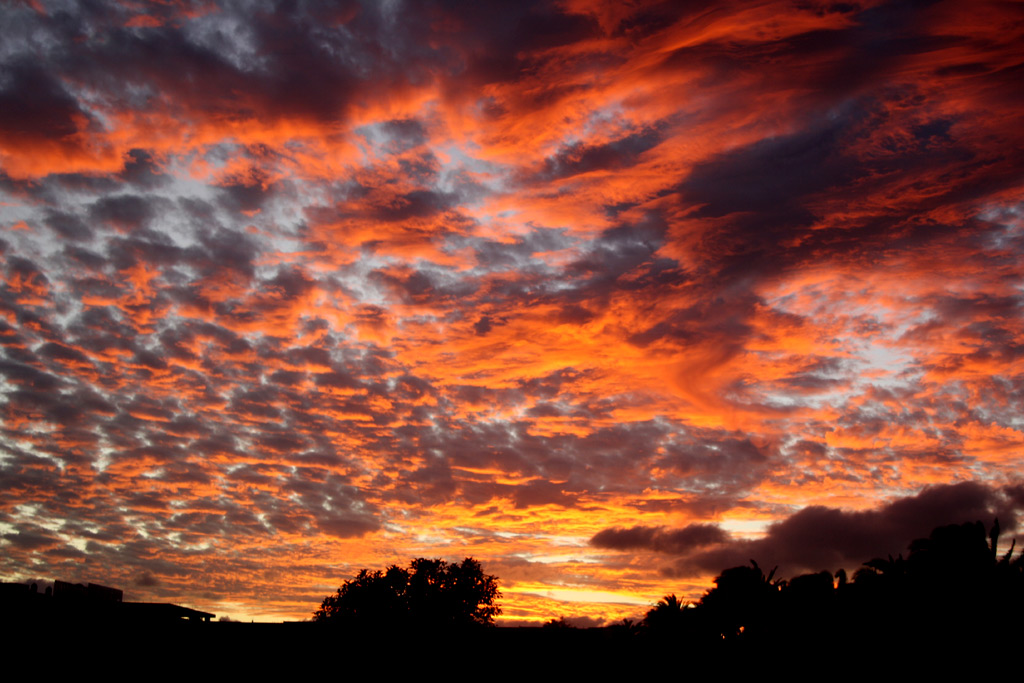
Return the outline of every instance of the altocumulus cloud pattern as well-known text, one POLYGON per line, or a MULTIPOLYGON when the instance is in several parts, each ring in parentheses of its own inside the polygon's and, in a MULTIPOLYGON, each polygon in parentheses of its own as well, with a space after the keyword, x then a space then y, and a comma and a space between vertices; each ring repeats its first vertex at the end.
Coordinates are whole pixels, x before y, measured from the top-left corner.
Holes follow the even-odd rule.
POLYGON ((28 0, 0 7, 0 478, 0 570, 5 580, 61 579, 123 586, 132 600, 175 600, 246 619, 304 618, 353 571, 422 557, 475 558, 501 579, 506 622, 636 617, 664 593, 697 598, 720 568, 756 555, 789 571, 856 568, 862 549, 899 551, 937 525, 999 516, 1009 538, 1022 503, 1024 336, 1022 253, 1024 4, 996 2, 614 2, 56 2, 28 0))

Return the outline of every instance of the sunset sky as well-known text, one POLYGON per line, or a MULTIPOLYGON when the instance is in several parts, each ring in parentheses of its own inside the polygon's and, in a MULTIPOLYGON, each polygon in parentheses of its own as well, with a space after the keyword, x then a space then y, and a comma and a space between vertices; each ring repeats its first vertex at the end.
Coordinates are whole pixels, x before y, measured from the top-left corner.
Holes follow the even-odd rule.
POLYGON ((754 559, 784 575, 858 565, 947 523, 999 518, 1009 544, 1024 491, 1024 3, 777 0, 734 2, 590 1, 530 2, 29 2, 0 7, 0 580, 93 582, 125 589, 125 599, 174 602, 245 620, 303 619, 354 572, 423 557, 475 558, 500 579, 507 625, 574 616, 581 625, 638 616, 667 592, 697 600, 719 570, 754 559))

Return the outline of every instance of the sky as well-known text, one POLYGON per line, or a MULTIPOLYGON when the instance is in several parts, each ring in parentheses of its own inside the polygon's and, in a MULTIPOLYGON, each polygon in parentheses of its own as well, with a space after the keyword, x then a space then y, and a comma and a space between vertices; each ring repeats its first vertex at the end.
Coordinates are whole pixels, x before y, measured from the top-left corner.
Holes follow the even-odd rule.
POLYGON ((899 552, 940 524, 999 518, 1007 545, 1024 505, 1024 3, 777 0, 733 2, 406 2, 29 2, 0 6, 0 579, 90 582, 124 588, 125 599, 176 602, 240 620, 305 619, 348 577, 420 557, 477 560, 501 581, 504 624, 540 623, 561 616, 589 625, 638 616, 668 592, 696 601, 721 569, 753 560, 784 575, 856 567, 873 556, 899 552))

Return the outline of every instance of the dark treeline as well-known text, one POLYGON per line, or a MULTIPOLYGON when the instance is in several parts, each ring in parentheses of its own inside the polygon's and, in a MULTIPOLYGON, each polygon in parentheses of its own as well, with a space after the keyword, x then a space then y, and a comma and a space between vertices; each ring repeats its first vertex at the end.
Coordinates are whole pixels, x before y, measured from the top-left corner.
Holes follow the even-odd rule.
POLYGON ((1009 656, 1018 649, 1024 600, 1024 552, 1013 557, 1014 546, 1000 556, 997 551, 999 528, 998 519, 987 532, 981 521, 937 528, 928 537, 911 542, 908 556, 873 558, 848 578, 844 570, 801 575, 787 580, 776 578, 774 569, 767 572, 755 562, 721 571, 713 586, 696 604, 684 604, 673 595, 665 596, 635 628, 636 635, 657 644, 676 643, 686 648, 706 652, 788 652, 792 655, 821 660, 842 652, 863 657, 901 657, 913 652, 937 652, 950 659, 1009 656))
POLYGON ((663 673, 665 667, 695 675, 832 672, 841 678, 876 673, 945 673, 948 666, 969 666, 992 675, 1020 668, 1016 655, 1024 634, 1024 553, 998 552, 998 521, 989 528, 978 522, 936 528, 929 537, 912 541, 905 556, 870 559, 849 577, 840 569, 782 579, 756 563, 724 569, 701 599, 690 605, 668 594, 638 622, 627 620, 600 628, 574 628, 564 620, 552 620, 546 628, 492 628, 493 617, 499 613, 497 580, 469 557, 459 565, 424 558, 382 571, 362 571, 325 599, 311 622, 285 624, 203 623, 142 623, 136 618, 83 610, 85 603, 70 601, 65 609, 31 609, 28 603, 4 601, 4 618, 16 628, 5 642, 9 652, 34 653, 56 648, 64 661, 147 668, 153 653, 189 652, 189 659, 221 671, 263 673, 269 665, 337 674, 338 656, 369 671, 448 670, 454 666, 518 675, 542 671, 554 675, 663 673))
POLYGON ((489 629, 497 595, 496 577, 488 576, 468 557, 461 572, 440 561, 415 560, 408 570, 394 566, 383 572, 362 572, 324 600, 313 625, 321 635, 340 632, 327 626, 348 626, 343 632, 371 649, 380 633, 401 634, 401 640, 417 649, 419 658, 489 665, 511 652, 527 657, 504 664, 515 668, 532 661, 571 675, 582 669, 607 675, 609 666, 653 671, 669 660, 693 673, 790 671, 941 673, 949 665, 966 665, 993 673, 1017 666, 1016 655, 1023 632, 1021 617, 1024 600, 1024 552, 1015 556, 1013 543, 1005 553, 998 553, 999 521, 988 529, 980 522, 940 527, 909 545, 907 554, 870 559, 849 577, 843 569, 782 578, 755 562, 722 570, 711 589, 693 605, 668 594, 639 621, 626 620, 600 628, 575 628, 564 619, 550 621, 545 628, 489 629), (434 589, 414 588, 417 573, 429 577, 434 589), (453 588, 464 573, 473 579, 456 596, 453 588), (432 603, 448 607, 423 611, 415 605, 432 603), (439 594, 452 592, 447 603, 439 594))

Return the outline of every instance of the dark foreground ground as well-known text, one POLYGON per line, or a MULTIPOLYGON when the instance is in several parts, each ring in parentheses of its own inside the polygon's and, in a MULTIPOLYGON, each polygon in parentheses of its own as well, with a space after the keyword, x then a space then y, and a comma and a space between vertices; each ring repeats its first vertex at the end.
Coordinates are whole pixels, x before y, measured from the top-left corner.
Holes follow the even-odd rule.
POLYGON ((165 625, 16 623, 4 643, 6 671, 28 664, 21 677, 49 672, 69 675, 102 673, 113 679, 146 677, 259 679, 282 676, 304 680, 367 680, 426 675, 451 679, 552 680, 585 677, 632 679, 641 676, 708 679, 786 675, 797 680, 860 680, 962 676, 978 677, 1009 676, 1014 681, 1021 671, 1024 647, 1020 629, 995 631, 984 624, 928 637, 901 631, 894 621, 872 633, 834 635, 823 631, 811 638, 812 624, 798 640, 781 633, 765 642, 692 642, 684 637, 643 635, 622 628, 588 629, 493 628, 466 632, 346 632, 312 623, 258 624, 224 622, 165 625))

